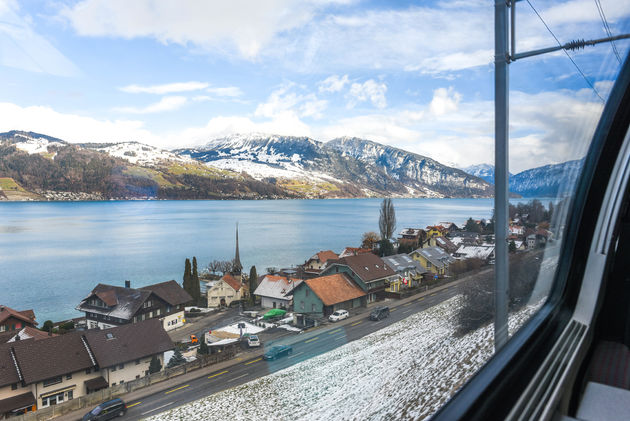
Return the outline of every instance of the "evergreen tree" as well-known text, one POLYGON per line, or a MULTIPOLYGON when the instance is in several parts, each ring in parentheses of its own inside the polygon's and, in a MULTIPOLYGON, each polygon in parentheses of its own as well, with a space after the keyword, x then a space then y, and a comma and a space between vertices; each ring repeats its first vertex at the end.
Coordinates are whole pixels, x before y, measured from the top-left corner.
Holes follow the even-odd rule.
POLYGON ((179 349, 175 349, 174 355, 172 356, 167 365, 167 368, 171 368, 185 363, 186 361, 181 352, 179 349))
POLYGON ((200 345, 197 351, 198 354, 201 355, 205 355, 209 354, 209 349, 205 339, 202 338, 201 342, 200 340, 200 345))
POLYGON ((250 268, 249 277, 249 302, 251 306, 255 305, 255 299, 254 292, 257 286, 257 273, 256 268, 257 267, 253 266, 250 268))
POLYGON ((514 240, 511 240, 508 247, 508 251, 511 253, 515 253, 517 249, 514 240))
POLYGON ((382 240, 389 240, 394 234, 396 223, 396 219, 394 206, 392 200, 388 198, 383 200, 381 205, 379 221, 379 227, 382 240))
POLYGON ((162 365, 159 359, 154 355, 151 360, 150 363, 149 368, 149 372, 150 374, 159 372, 162 368, 162 365))
POLYGON ((183 289, 190 294, 193 298, 194 300, 194 296, 191 289, 192 283, 191 264, 190 259, 186 258, 185 263, 185 270, 183 278, 183 289))
POLYGON ((379 253, 381 257, 393 255, 394 254, 394 250, 393 246, 389 240, 384 238, 379 243, 379 253))
POLYGON ((191 281, 192 283, 191 288, 194 295, 192 295, 197 305, 199 305, 201 298, 200 283, 198 274, 197 263, 196 257, 194 255, 192 263, 192 268, 191 281))

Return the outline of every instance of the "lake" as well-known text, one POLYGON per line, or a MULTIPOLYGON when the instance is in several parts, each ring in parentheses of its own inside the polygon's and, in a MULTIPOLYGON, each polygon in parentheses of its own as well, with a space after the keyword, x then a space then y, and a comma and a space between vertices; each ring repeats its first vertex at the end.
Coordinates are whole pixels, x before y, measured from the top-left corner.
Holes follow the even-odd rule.
MULTIPOLYGON (((246 272, 254 264, 261 275, 267 267, 288 267, 302 263, 319 250, 332 249, 338 253, 346 246, 360 246, 362 232, 378 230, 380 199, 341 199, 335 200, 219 201, 130 201, 106 202, 0 202, 0 303, 19 310, 33 308, 40 324, 47 319, 60 320, 83 315, 74 309, 98 282, 124 286, 124 280, 130 280, 133 287, 170 280, 182 281, 185 257, 197 256, 200 270, 212 260, 231 260, 234 256, 236 222, 239 226, 240 257, 246 272)), ((468 218, 488 218, 492 215, 493 199, 394 199, 397 221, 397 232, 406 227, 424 227, 441 221, 464 222, 468 218)))

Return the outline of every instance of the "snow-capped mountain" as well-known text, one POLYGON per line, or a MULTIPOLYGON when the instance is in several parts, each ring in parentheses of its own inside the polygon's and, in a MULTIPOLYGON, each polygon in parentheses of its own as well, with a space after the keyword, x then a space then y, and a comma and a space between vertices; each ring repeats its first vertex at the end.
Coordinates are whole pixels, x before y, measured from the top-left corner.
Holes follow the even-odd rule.
POLYGON ((340 152, 344 157, 351 157, 365 163, 367 167, 373 167, 380 168, 384 173, 417 192, 423 193, 427 196, 448 197, 467 196, 465 197, 488 196, 492 193, 491 187, 484 181, 461 170, 446 166, 430 158, 393 147, 380 144, 376 142, 358 138, 344 137, 331 140, 325 144, 326 148, 333 149, 340 152))
POLYGON ((362 139, 342 138, 325 143, 306 137, 298 137, 255 134, 235 135, 217 139, 200 148, 174 151, 217 167, 237 171, 243 171, 260 180, 272 179, 284 186, 299 186, 306 189, 327 190, 330 196, 361 196, 384 195, 415 197, 467 197, 490 196, 491 187, 482 180, 456 169, 444 166, 431 159, 362 139))
POLYGON ((107 153, 108 155, 124 159, 131 163, 146 166, 154 166, 167 161, 191 162, 190 158, 177 155, 171 152, 148 145, 136 142, 120 142, 122 143, 102 144, 83 144, 84 147, 95 150, 107 153))
MULTIPOLYGON (((523 171, 517 174, 510 174, 509 191, 526 197, 550 197, 561 196, 568 193, 572 190, 577 174, 581 168, 584 160, 575 160, 562 163, 543 166, 523 171)), ((481 164, 468 167, 463 170, 468 173, 484 179, 489 183, 494 183, 494 166, 487 164, 481 164)))
MULTIPOLYGON (((480 165, 475 165, 464 168, 462 170, 469 174, 476 176, 482 179, 491 184, 494 184, 494 175, 495 169, 494 165, 486 164, 478 164, 480 165)), ((510 176, 514 175, 510 173, 510 176)))
POLYGON ((584 159, 580 159, 552 165, 548 165, 523 171, 515 175, 510 178, 510 191, 526 197, 552 197, 565 195, 572 191, 578 174, 582 167, 584 159))
POLYGON ((7 133, 8 137, 13 145, 18 149, 26 152, 30 154, 34 154, 49 153, 49 147, 61 147, 66 145, 66 142, 52 137, 31 132, 19 132, 15 131, 13 132, 7 133))

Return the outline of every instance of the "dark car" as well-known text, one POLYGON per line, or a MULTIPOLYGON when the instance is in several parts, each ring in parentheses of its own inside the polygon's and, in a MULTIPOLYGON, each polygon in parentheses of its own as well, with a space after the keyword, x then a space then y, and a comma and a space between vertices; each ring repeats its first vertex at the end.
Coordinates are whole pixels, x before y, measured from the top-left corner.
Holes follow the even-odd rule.
POLYGON ((126 404, 121 399, 118 398, 102 403, 83 416, 82 421, 103 420, 107 420, 118 417, 122 417, 126 414, 127 410, 126 404))
POLYGON ((263 356, 264 360, 274 360, 279 357, 289 355, 292 353, 292 347, 287 345, 277 345, 267 350, 263 356))
POLYGON ((373 310, 370 314, 369 319, 372 320, 377 321, 385 318, 389 316, 390 312, 389 307, 378 307, 373 310))

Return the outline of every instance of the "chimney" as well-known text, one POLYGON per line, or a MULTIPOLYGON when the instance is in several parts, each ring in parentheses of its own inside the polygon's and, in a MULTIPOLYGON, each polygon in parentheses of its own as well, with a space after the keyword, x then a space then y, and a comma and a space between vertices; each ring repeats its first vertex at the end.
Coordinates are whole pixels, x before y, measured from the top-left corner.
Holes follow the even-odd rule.
POLYGON ((130 280, 125 280, 125 288, 130 288, 130 280))

